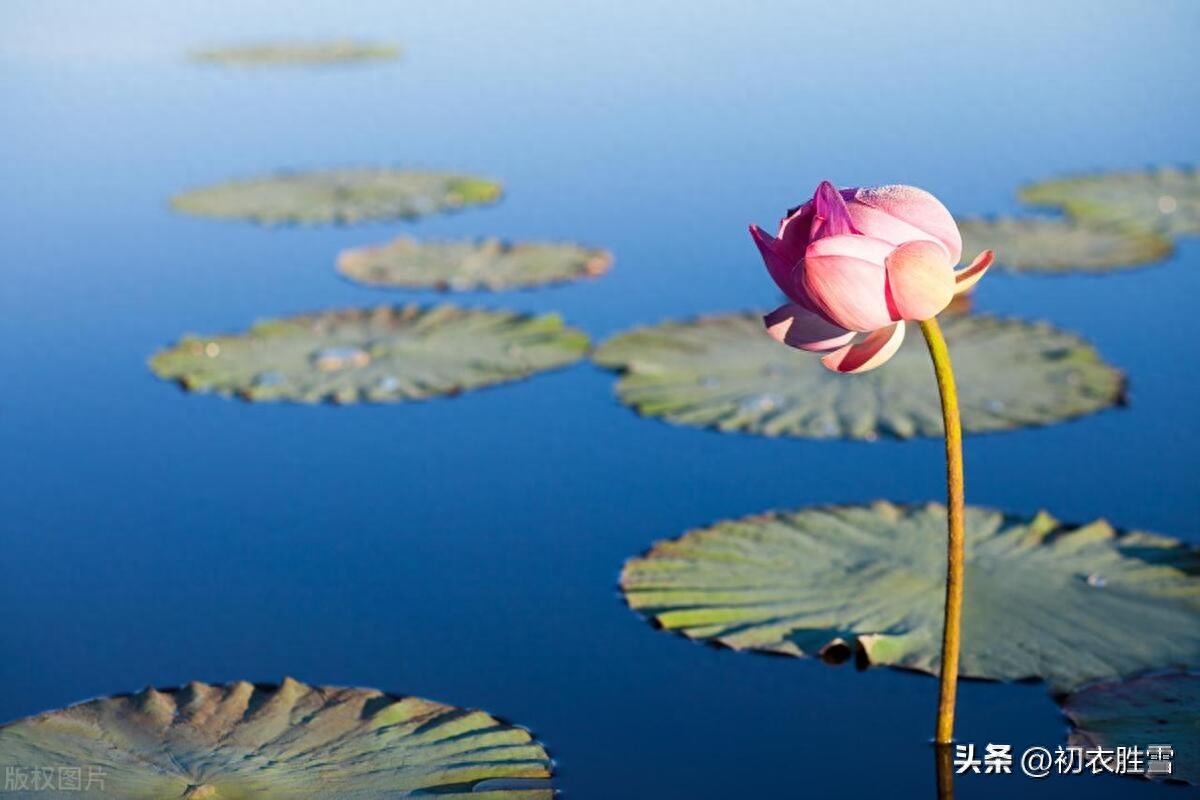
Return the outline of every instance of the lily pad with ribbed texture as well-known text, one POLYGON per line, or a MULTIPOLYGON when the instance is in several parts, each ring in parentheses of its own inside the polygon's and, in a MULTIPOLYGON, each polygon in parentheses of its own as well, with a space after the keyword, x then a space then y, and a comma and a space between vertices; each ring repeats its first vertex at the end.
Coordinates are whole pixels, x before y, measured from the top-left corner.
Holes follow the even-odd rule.
POLYGON ((420 242, 408 237, 401 237, 387 244, 344 251, 338 258, 338 270, 350 279, 373 286, 407 288, 428 288, 440 290, 502 289, 532 287, 597 276, 606 272, 611 263, 611 255, 604 251, 565 243, 509 243, 496 239, 456 242, 420 242))
POLYGON ((445 305, 433 307, 404 306, 334 311, 259 322, 246 333, 220 336, 189 336, 152 357, 150 367, 161 378, 180 382, 187 390, 237 396, 253 401, 338 402, 390 402, 453 395, 466 390, 509 382, 578 361, 589 345, 586 334, 566 326, 557 315, 528 316, 506 311, 479 310, 445 305))
POLYGON ((1192 168, 1166 168, 1102 173, 1044 181, 1027 186, 1020 191, 1020 199, 1027 203, 1061 208, 1074 218, 1096 224, 1135 224, 1175 236, 1200 234, 1200 172, 1192 168))
POLYGON ((459 173, 378 168, 358 168, 281 174, 227 182, 189 191, 171 198, 171 206, 177 211, 195 216, 248 220, 264 224, 308 224, 329 223, 348 224, 364 221, 411 218, 497 201, 502 191, 500 184, 489 179, 459 173))
POLYGON ((191 53, 194 61, 243 66, 312 66, 398 59, 402 54, 402 49, 394 44, 375 43, 345 39, 327 41, 255 43, 202 50, 191 53))
POLYGON ((976 253, 989 248, 995 252, 997 265, 1012 271, 1043 273, 1105 272, 1161 261, 1171 254, 1174 245, 1169 239, 1151 230, 1128 225, 1099 226, 1068 219, 1030 217, 1022 218, 966 219, 958 222, 964 243, 963 252, 976 253))
MULTIPOLYGON (((942 435, 940 403, 930 360, 918 328, 910 325, 900 351, 884 366, 856 376, 829 372, 816 356, 787 347, 766 335, 760 315, 740 312, 635 329, 608 340, 594 353, 596 363, 622 371, 616 389, 622 401, 642 414, 680 424, 775 436, 865 439, 942 435)), ((1124 388, 1122 373, 1102 361, 1092 346, 1078 337, 1043 324, 978 315, 944 315, 942 323, 956 371, 964 429, 973 433, 1047 424, 1088 414, 1122 401, 1124 388)))
MULTIPOLYGON (((883 502, 868 506, 810 508, 728 521, 656 544, 647 554, 626 563, 620 583, 629 605, 665 630, 738 649, 793 655, 819 655, 834 662, 856 656, 860 664, 887 665, 936 674, 939 668, 945 570, 946 511, 943 506, 904 507, 883 502)), ((1152 534, 1118 532, 1102 521, 1083 526, 1064 525, 1043 512, 1030 520, 979 508, 967 509, 967 549, 961 675, 994 680, 1043 679, 1064 691, 1090 681, 1151 669, 1200 664, 1200 582, 1196 550, 1152 534)))
POLYGON ((10 798, 110 797, 125 800, 259 800, 308 798, 334 800, 368 800, 411 797, 470 798, 474 800, 549 800, 552 764, 544 748, 528 732, 479 711, 463 710, 418 698, 397 696, 370 689, 313 687, 288 679, 278 686, 191 683, 179 689, 152 690, 91 701, 0 726, 0 765, 27 770, 43 767, 79 767, 92 789, 62 788, 57 773, 52 788, 4 794, 10 798))
POLYGON ((1169 745, 1173 752, 1169 774, 1161 769, 1145 771, 1146 777, 1174 779, 1200 785, 1200 673, 1168 673, 1137 677, 1127 681, 1102 683, 1087 687, 1065 698, 1062 708, 1074 727, 1070 735, 1070 744, 1088 749, 1097 748, 1138 747, 1142 752, 1142 768, 1146 768, 1145 751, 1150 745, 1169 745))

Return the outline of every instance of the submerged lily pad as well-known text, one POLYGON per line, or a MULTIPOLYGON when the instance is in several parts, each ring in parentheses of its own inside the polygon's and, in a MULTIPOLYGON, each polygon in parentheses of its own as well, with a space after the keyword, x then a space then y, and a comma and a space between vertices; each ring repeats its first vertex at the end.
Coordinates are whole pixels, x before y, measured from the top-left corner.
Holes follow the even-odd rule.
MULTIPOLYGON (((620 582, 629 605, 666 630, 733 648, 800 656, 817 654, 834 663, 855 656, 859 663, 894 666, 936 674, 939 665, 945 570, 946 510, 938 504, 912 508, 881 502, 870 506, 818 507, 729 521, 656 544, 647 554, 626 563, 620 582)), ((1025 519, 969 507, 961 675, 996 680, 1040 678, 1065 691, 1089 681, 1130 674, 1142 670, 1200 664, 1200 578, 1195 577, 1196 551, 1172 540, 1150 534, 1118 532, 1101 520, 1084 526, 1066 526, 1044 513, 1025 519)))
POLYGON ((1067 219, 1029 217, 1021 218, 966 219, 957 223, 964 239, 963 252, 974 253, 987 249, 995 250, 997 265, 1014 271, 1047 273, 1098 272, 1142 265, 1162 260, 1172 253, 1173 243, 1160 234, 1150 230, 1127 225, 1100 226, 1067 219))
POLYGON ((1169 673, 1132 678, 1127 681, 1096 684, 1068 696, 1063 703, 1064 712, 1074 726, 1069 743, 1086 749, 1097 748, 1138 747, 1142 752, 1142 769, 1146 769, 1145 751, 1149 745, 1169 745, 1173 752, 1169 774, 1164 772, 1161 757, 1157 768, 1142 772, 1148 778, 1167 778, 1200 785, 1200 673, 1169 673))
MULTIPOLYGON (((622 401, 644 415, 663 418, 673 423, 774 436, 868 439, 942 435, 939 397, 924 340, 912 325, 900 350, 887 364, 871 372, 849 376, 828 371, 816 357, 781 345, 766 334, 759 314, 743 313, 704 317, 684 322, 669 322, 620 334, 604 343, 593 356, 596 363, 622 371, 616 389, 622 401)), ((979 315, 949 315, 942 322, 955 365, 964 429, 973 433, 1052 423, 1097 411, 1123 400, 1124 382, 1121 372, 1106 364, 1086 341, 1046 325, 979 315)))
POLYGON ((52 797, 103 796, 128 799, 188 798, 195 800, 326 798, 465 797, 496 800, 550 800, 552 764, 544 748, 526 731, 478 711, 468 711, 417 698, 392 695, 370 689, 312 687, 287 678, 277 687, 241 682, 218 686, 195 682, 178 689, 154 690, 95 700, 0 726, 0 763, 19 769, 51 768, 53 783, 14 797, 52 797), (66 787, 57 767, 80 768, 87 789, 73 782, 66 787))
POLYGON ((1151 228, 1172 235, 1200 235, 1200 173, 1193 168, 1169 168, 1111 172, 1038 182, 1020 191, 1021 200, 1031 204, 1059 207, 1078 220, 1100 224, 1129 223, 1151 228))
POLYGON ((502 193, 500 184, 489 179, 457 173, 379 168, 357 168, 281 174, 231 181, 189 191, 171 198, 171 208, 183 213, 205 217, 249 220, 265 224, 298 223, 352 223, 361 221, 412 218, 467 206, 496 202, 502 193))
POLYGON ((258 66, 302 66, 399 59, 403 50, 395 44, 365 42, 348 39, 337 39, 328 41, 294 42, 271 42, 239 45, 195 51, 191 56, 195 61, 235 65, 258 66))
POLYGON ((236 395, 251 401, 339 402, 391 402, 457 394, 461 391, 508 382, 572 363, 583 357, 589 344, 586 334, 566 326, 558 315, 527 316, 507 311, 464 309, 449 305, 426 308, 411 306, 333 311, 259 322, 244 334, 207 337, 188 336, 152 357, 150 367, 161 378, 177 381, 191 391, 236 395))
POLYGON ((387 244, 344 251, 338 258, 339 271, 352 280, 375 286, 413 288, 432 288, 441 290, 500 289, 538 286, 604 274, 611 264, 611 255, 607 252, 566 243, 508 243, 494 238, 473 242, 420 242, 408 237, 401 237, 387 244))

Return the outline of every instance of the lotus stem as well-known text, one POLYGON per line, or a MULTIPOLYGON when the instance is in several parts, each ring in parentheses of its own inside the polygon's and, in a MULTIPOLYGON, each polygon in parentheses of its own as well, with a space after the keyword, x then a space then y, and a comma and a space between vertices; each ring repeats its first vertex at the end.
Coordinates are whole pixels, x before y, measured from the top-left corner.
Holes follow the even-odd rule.
POLYGON ((935 770, 937 793, 937 800, 954 800, 954 770, 951 750, 952 744, 935 744, 935 770))
POLYGON ((940 396, 945 434, 948 532, 947 563, 941 660, 940 689, 934 742, 942 745, 952 743, 960 650, 965 561, 964 506, 964 479, 961 425, 957 393, 948 349, 936 317, 919 323, 933 363, 940 396))

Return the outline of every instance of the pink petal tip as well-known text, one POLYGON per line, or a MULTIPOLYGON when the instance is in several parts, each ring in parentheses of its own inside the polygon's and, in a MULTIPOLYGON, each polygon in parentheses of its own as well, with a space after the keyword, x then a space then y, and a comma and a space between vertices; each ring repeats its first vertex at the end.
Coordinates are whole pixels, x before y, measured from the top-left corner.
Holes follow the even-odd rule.
POLYGON ((961 294, 968 291, 982 278, 994 261, 994 251, 986 250, 979 254, 969 266, 954 272, 955 286, 955 294, 961 294))
POLYGON ((880 366, 894 355, 903 342, 905 326, 904 322, 898 322, 890 326, 872 331, 862 341, 847 345, 823 357, 821 362, 828 368, 837 372, 851 374, 865 372, 880 366))

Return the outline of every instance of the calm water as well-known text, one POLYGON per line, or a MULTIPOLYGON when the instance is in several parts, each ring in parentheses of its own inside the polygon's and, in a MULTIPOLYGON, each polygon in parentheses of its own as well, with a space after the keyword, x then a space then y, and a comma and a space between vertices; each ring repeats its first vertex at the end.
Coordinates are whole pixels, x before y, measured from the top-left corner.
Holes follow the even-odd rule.
MULTIPOLYGON (((585 364, 528 382, 443 401, 388 407, 267 407, 186 395, 150 376, 144 358, 185 331, 234 331, 263 316, 410 298, 349 285, 331 267, 337 250, 402 234, 571 238, 612 248, 617 265, 599 282, 531 293, 461 297, 463 303, 558 311, 598 337, 664 317, 770 305, 775 298, 744 225, 771 222, 826 176, 841 184, 907 182, 929 187, 960 213, 1013 211, 1020 182, 1067 171, 1187 161, 1196 158, 1198 5, 1188 2, 906 4, 556 3, 75 3, 7 0, 0 12, 0 233, 2 237, 0 447, 0 720, 149 684, 296 677, 314 683, 366 685, 487 709, 532 727, 561 763, 560 787, 576 800, 932 796, 931 718, 937 686, 928 678, 713 651, 651 630, 623 606, 614 587, 622 561, 654 541, 724 517, 811 503, 940 498, 941 444, 778 441, 677 428, 638 418, 614 401, 611 376, 585 364), (284 231, 173 216, 164 200, 182 187, 278 169, 379 163, 469 169, 502 178, 510 191, 501 206, 409 224, 284 231), (205 69, 182 60, 185 49, 233 40, 343 34, 402 40, 410 50, 405 63, 318 71, 205 69)), ((1079 330, 1131 376, 1131 406, 1051 428, 968 439, 968 499, 977 504, 1141 527, 1200 541, 1194 311, 1200 280, 1200 242, 1187 240, 1169 265, 1106 278, 987 278, 977 306, 1079 330)), ((1041 686, 964 686, 958 735, 965 741, 1056 746, 1066 727, 1041 686)), ((958 797, 1168 797, 1180 790, 1113 778, 963 777, 958 797)))

